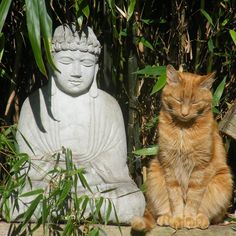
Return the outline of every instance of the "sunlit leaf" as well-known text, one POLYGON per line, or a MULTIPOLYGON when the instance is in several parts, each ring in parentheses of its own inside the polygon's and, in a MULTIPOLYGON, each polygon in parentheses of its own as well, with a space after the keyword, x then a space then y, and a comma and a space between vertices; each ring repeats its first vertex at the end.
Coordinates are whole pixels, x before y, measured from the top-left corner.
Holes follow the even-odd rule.
POLYGON ((71 218, 69 216, 69 218, 63 231, 62 236, 72 235, 73 229, 73 223, 71 218))
POLYGON ((95 214, 98 215, 100 211, 104 201, 104 199, 105 198, 101 197, 97 200, 96 201, 96 210, 95 214))
POLYGON ((90 11, 89 4, 87 3, 83 9, 82 10, 83 13, 88 20, 90 13, 90 11))
POLYGON ((0 32, 1 34, 2 30, 4 24, 9 10, 12 0, 1 0, 0 9, 0 32))
POLYGON ((32 216, 40 201, 43 197, 43 195, 41 194, 37 196, 31 203, 24 215, 24 220, 23 225, 24 225, 31 219, 31 215, 32 216))
POLYGON ((22 154, 21 153, 20 158, 11 168, 10 172, 16 172, 20 170, 22 166, 29 158, 27 154, 22 154))
POLYGON ((222 23, 221 25, 224 26, 229 22, 229 18, 226 18, 222 23))
POLYGON ((99 236, 99 228, 95 228, 91 230, 88 234, 88 236, 99 236))
POLYGON ((136 150, 132 152, 134 154, 140 156, 144 156, 157 155, 158 151, 158 147, 156 145, 154 146, 149 147, 136 150))
POLYGON ((128 14, 127 21, 129 21, 133 14, 136 3, 136 0, 131 0, 129 1, 128 10, 128 14))
POLYGON ((147 66, 143 69, 139 70, 133 73, 148 75, 156 76, 159 75, 165 75, 166 73, 166 66, 151 66, 149 65, 147 66))
POLYGON ((51 52, 52 31, 52 21, 49 15, 48 15, 46 7, 45 2, 44 0, 38 0, 39 7, 40 23, 40 29, 41 27, 43 41, 46 54, 47 60, 50 66, 55 70, 57 70, 57 69, 54 63, 51 52))
POLYGON ((152 50, 154 50, 154 49, 151 43, 143 37, 141 37, 140 40, 141 44, 142 42, 144 46, 152 50))
POLYGON ((227 79, 226 75, 224 78, 218 86, 215 91, 213 95, 213 106, 219 106, 220 100, 224 91, 224 90, 226 83, 226 77, 227 79))
POLYGON ((89 202, 89 197, 85 195, 81 197, 83 201, 82 205, 81 209, 82 207, 82 211, 80 217, 84 217, 83 216, 87 208, 87 206, 89 202))
POLYGON ((228 31, 230 32, 231 38, 232 38, 235 45, 236 45, 236 32, 233 30, 228 31))
POLYGON ((60 206, 68 195, 71 190, 72 185, 72 183, 73 185, 72 180, 68 180, 63 188, 62 193, 61 191, 60 196, 56 204, 58 206, 60 206))
POLYGON ((213 21, 211 17, 204 9, 200 9, 201 12, 212 26, 214 26, 213 21))
POLYGON ((83 187, 86 188, 92 193, 92 191, 88 183, 87 182, 87 181, 82 173, 79 172, 79 174, 78 172, 79 178, 83 187))
POLYGON ((36 189, 38 190, 33 190, 25 193, 19 196, 22 197, 27 197, 35 195, 44 193, 44 190, 42 189, 36 189))
POLYGON ((28 32, 29 37, 32 48, 36 62, 40 71, 46 76, 47 76, 46 70, 45 67, 42 56, 41 46, 41 42, 40 23, 40 16, 39 11, 38 0, 25 0, 26 6, 26 20, 28 32))
POLYGON ((165 86, 166 82, 166 75, 161 75, 158 79, 156 83, 153 87, 151 94, 152 95, 157 92, 159 91, 165 86))
POLYGON ((119 218, 118 217, 116 208, 113 202, 112 203, 112 204, 115 215, 116 222, 115 222, 118 226, 121 236, 123 236, 123 235, 120 225, 119 218))
POLYGON ((110 199, 108 199, 108 207, 106 211, 105 219, 105 223, 106 225, 109 221, 112 209, 112 204, 110 199))

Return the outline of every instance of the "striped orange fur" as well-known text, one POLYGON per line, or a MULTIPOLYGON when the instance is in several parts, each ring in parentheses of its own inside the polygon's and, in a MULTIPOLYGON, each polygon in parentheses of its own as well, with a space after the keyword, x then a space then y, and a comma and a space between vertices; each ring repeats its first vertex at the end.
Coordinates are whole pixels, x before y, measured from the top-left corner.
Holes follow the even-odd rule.
POLYGON ((170 226, 176 229, 181 228, 198 228, 203 229, 208 228, 210 223, 216 223, 222 220, 230 204, 232 193, 232 178, 230 170, 226 162, 226 153, 215 121, 212 112, 212 95, 210 91, 213 80, 214 73, 202 76, 185 72, 178 72, 171 65, 167 65, 167 83, 163 90, 162 97, 162 106, 159 117, 159 123, 158 127, 159 135, 158 143, 159 147, 159 152, 157 157, 151 163, 148 172, 147 183, 147 209, 143 218, 135 217, 132 221, 132 227, 137 230, 148 231, 157 224, 161 226, 170 226))

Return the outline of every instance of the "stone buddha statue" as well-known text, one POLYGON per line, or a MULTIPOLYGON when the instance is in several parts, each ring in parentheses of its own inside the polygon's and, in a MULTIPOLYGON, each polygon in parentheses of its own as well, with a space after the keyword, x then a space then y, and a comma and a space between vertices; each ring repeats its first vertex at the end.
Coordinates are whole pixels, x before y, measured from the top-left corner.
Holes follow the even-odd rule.
MULTIPOLYGON (((116 100, 111 96, 105 92, 97 88, 96 77, 98 70, 98 59, 101 48, 100 44, 91 28, 87 27, 82 33, 77 32, 74 26, 63 25, 56 28, 53 38, 52 45, 52 52, 55 64, 58 70, 51 71, 51 75, 48 84, 35 92, 26 99, 22 107, 18 126, 17 139, 20 152, 29 154, 31 161, 31 168, 28 174, 32 182, 33 189, 43 188, 44 189, 48 188, 49 181, 47 173, 55 167, 55 160, 53 154, 62 152, 63 147, 68 148, 72 151, 73 157, 73 163, 79 168, 84 168, 85 172, 85 177, 94 194, 111 199, 116 209, 120 223, 128 223, 133 216, 143 215, 145 204, 144 196, 139 190, 129 175, 127 164, 127 155, 126 138, 123 118, 121 110, 116 100), (105 191, 110 189, 114 189, 111 191, 105 191)), ((84 194, 86 191, 79 182, 78 191, 84 194)), ((109 219, 116 223, 114 210, 109 219)), ((58 164, 63 167, 66 163, 62 161, 58 164)))

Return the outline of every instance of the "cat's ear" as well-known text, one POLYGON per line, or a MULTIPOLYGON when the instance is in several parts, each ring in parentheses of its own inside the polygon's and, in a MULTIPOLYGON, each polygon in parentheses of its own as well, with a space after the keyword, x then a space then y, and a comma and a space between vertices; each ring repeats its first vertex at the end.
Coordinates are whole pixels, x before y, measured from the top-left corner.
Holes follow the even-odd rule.
POLYGON ((180 82, 180 78, 177 71, 175 69, 172 65, 167 65, 166 69, 167 77, 167 83, 170 85, 176 85, 180 82))
POLYGON ((202 88, 211 89, 213 83, 215 79, 214 80, 216 73, 217 72, 213 72, 207 75, 201 77, 203 78, 201 80, 200 85, 202 88))

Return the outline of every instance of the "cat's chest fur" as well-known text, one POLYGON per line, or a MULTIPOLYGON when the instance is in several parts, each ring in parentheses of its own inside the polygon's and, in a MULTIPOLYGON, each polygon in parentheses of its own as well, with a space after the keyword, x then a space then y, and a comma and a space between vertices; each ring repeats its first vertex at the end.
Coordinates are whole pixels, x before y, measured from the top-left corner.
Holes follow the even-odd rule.
POLYGON ((167 132, 166 128, 163 134, 161 130, 160 145, 160 155, 161 161, 175 176, 177 180, 181 186, 184 193, 187 189, 188 185, 193 169, 197 165, 198 161, 197 155, 198 153, 198 140, 194 139, 193 135, 195 131, 194 130, 176 129, 171 129, 167 132))
POLYGON ((195 143, 190 140, 191 135, 187 132, 184 130, 179 129, 176 135, 178 137, 175 142, 172 142, 172 146, 170 148, 170 152, 175 153, 172 157, 171 165, 174 172, 177 180, 179 181, 183 188, 187 188, 187 187, 192 171, 196 164, 196 159, 195 161, 193 154, 194 150, 193 146, 194 144, 195 143))

